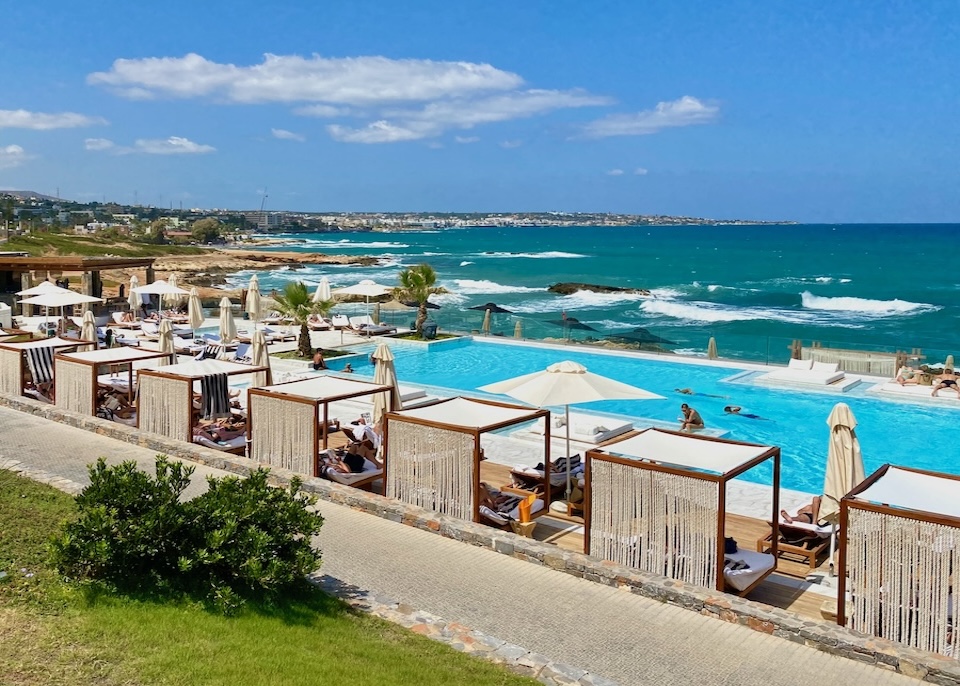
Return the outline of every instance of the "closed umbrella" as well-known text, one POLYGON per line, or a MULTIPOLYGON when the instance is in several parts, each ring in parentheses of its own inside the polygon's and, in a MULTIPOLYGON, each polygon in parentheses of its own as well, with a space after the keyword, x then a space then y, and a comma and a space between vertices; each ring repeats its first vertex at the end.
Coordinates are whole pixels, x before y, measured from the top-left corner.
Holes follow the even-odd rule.
POLYGON ((91 345, 85 346, 81 346, 80 350, 87 351, 96 350, 98 346, 97 341, 97 335, 95 318, 92 312, 88 310, 83 314, 80 336, 80 340, 94 341, 91 345))
POLYGON ((718 358, 718 354, 716 341, 714 337, 710 337, 707 348, 707 359, 713 360, 718 358))
POLYGON ((182 302, 182 296, 188 293, 179 288, 179 280, 177 274, 173 273, 169 277, 167 281, 168 285, 172 288, 179 289, 182 293, 171 292, 161 297, 169 309, 174 309, 182 302))
POLYGON ((130 276, 130 286, 127 301, 129 305, 130 311, 135 313, 140 310, 143 303, 143 300, 138 290, 139 286, 139 279, 135 274, 130 276))
POLYGON ((267 371, 255 373, 252 380, 253 387, 260 387, 272 384, 272 373, 270 369, 270 362, 265 335, 263 330, 256 330, 253 335, 251 349, 251 365, 256 366, 268 367, 267 371))
POLYGON ((396 411, 402 409, 402 403, 399 392, 394 362, 394 355, 386 343, 380 343, 371 357, 375 360, 374 383, 381 385, 389 385, 393 387, 389 393, 383 392, 374 395, 373 414, 374 425, 379 424, 384 414, 390 411, 396 411))
MULTIPOLYGON (((583 365, 570 361, 563 361, 549 366, 544 370, 483 386, 478 389, 490 393, 503 394, 541 408, 556 405, 563 405, 565 409, 566 443, 566 454, 570 455, 570 428, 569 405, 603 400, 624 399, 646 400, 651 399, 664 399, 663 396, 588 371, 583 365)), ((570 493, 570 476, 568 471, 566 493, 570 493)))
POLYGON ((514 331, 514 337, 518 339, 522 339, 523 335, 523 331, 522 320, 517 319, 514 331))
POLYGON ((245 303, 245 309, 250 318, 254 321, 254 327, 262 314, 261 297, 259 290, 259 283, 257 275, 253 275, 250 280, 245 303))
POLYGON ((228 297, 224 295, 219 304, 220 308, 219 327, 220 338, 222 343, 226 344, 234 340, 237 336, 237 331, 232 311, 232 303, 228 297))
POLYGON ((332 295, 328 277, 323 276, 320 281, 312 299, 314 303, 318 303, 332 300, 332 295))
POLYGON ((840 510, 840 500, 850 491, 864 480, 865 474, 860 446, 855 430, 857 422, 848 405, 842 402, 835 405, 826 421, 830 429, 830 435, 824 487, 818 518, 830 522, 834 529, 831 536, 831 553, 830 564, 832 569, 837 526, 840 510))
POLYGON ((168 353, 170 357, 161 359, 157 364, 164 365, 176 362, 176 354, 174 342, 172 325, 170 319, 163 319, 160 324, 159 329, 158 352, 168 353))
POLYGON ((192 287, 188 299, 188 322, 195 335, 196 330, 202 327, 204 322, 204 313, 197 289, 196 287, 192 287))
POLYGON ((482 324, 482 329, 483 333, 488 334, 490 333, 491 319, 491 310, 487 309, 485 312, 482 324))

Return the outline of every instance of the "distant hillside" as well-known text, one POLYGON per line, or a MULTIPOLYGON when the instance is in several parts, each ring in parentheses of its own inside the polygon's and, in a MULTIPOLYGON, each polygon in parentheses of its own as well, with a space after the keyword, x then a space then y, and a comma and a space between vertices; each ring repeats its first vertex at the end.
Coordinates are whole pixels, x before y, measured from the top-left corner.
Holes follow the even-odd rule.
POLYGON ((57 198, 32 191, 16 190, 0 190, 0 196, 12 196, 21 200, 36 199, 47 201, 57 201, 57 198))

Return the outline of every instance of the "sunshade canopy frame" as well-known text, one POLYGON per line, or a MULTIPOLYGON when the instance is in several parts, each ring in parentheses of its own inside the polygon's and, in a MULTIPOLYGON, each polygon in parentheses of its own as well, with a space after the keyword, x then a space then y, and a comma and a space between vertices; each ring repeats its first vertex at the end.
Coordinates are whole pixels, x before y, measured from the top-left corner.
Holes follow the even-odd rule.
POLYGON ((960 516, 956 509, 960 499, 960 476, 886 463, 840 499, 838 598, 851 596, 848 602, 838 602, 837 623, 869 634, 896 641, 919 649, 960 658, 953 649, 950 618, 954 613, 953 573, 960 561, 960 516), (920 503, 935 503, 946 492, 954 512, 949 514, 920 503), (916 487, 923 488, 923 495, 917 495, 916 487))
POLYGON ((248 393, 248 437, 250 441, 250 459, 314 477, 320 476, 319 452, 328 447, 329 431, 329 403, 390 391, 391 387, 360 380, 346 378, 332 374, 325 374, 252 389, 248 393))
POLYGON ((24 381, 26 362, 26 350, 34 348, 51 348, 55 351, 59 349, 95 344, 97 342, 75 339, 54 337, 14 342, 0 342, 0 392, 19 395, 24 395, 24 381))
POLYGON ((483 399, 456 397, 442 399, 413 408, 385 413, 383 430, 385 495, 414 505, 476 522, 480 522, 480 465, 482 460, 481 443, 482 434, 542 419, 545 427, 544 435, 545 503, 550 503, 550 410, 483 399), (472 453, 468 465, 462 462, 454 467, 469 474, 469 483, 451 484, 459 490, 457 495, 447 493, 439 497, 423 497, 425 487, 420 475, 428 470, 418 470, 417 462, 427 457, 411 446, 423 446, 422 434, 432 439, 433 458, 450 462, 465 452, 472 453), (466 421, 471 413, 471 409, 501 416, 486 419, 480 423, 466 421), (465 421, 449 421, 450 409, 465 421), (445 436, 458 438, 443 440, 445 436), (433 507, 427 505, 432 499, 433 507))
POLYGON ((98 374, 104 365, 113 368, 125 365, 128 377, 128 400, 132 402, 134 394, 133 374, 135 362, 146 362, 169 356, 174 363, 176 355, 157 351, 131 347, 119 347, 80 352, 57 353, 54 357, 55 373, 54 377, 56 405, 64 409, 84 414, 96 415, 98 405, 97 400, 98 374))
POLYGON ((218 360, 203 360, 186 362, 152 369, 145 368, 138 371, 137 429, 192 443, 194 409, 193 405, 194 383, 208 375, 223 373, 229 377, 267 371, 269 367, 264 367, 218 360))
MULTIPOLYGON (((781 452, 779 447, 758 445, 720 438, 654 428, 648 428, 637 434, 587 451, 585 456, 584 519, 584 553, 602 557, 601 546, 593 543, 619 535, 612 526, 606 531, 603 526, 615 520, 615 515, 601 504, 606 501, 594 481, 604 466, 609 466, 612 477, 625 481, 630 469, 644 470, 657 482, 664 499, 671 498, 670 504, 690 495, 683 490, 697 483, 704 492, 715 490, 715 538, 713 545, 714 559, 695 560, 689 567, 699 565, 713 570, 712 581, 716 590, 723 591, 726 586, 724 575, 724 550, 727 485, 729 481, 769 460, 773 460, 773 473, 771 519, 774 528, 770 551, 775 565, 738 594, 746 595, 776 568, 777 552, 781 452), (721 446, 726 454, 726 466, 712 471, 701 456, 721 446), (697 457, 685 460, 664 448, 680 448, 686 441, 691 453, 697 457)), ((670 549, 652 550, 649 558, 657 563, 655 573, 664 574, 660 560, 677 551, 670 549)), ((638 504, 637 521, 652 519, 662 513, 638 504)))

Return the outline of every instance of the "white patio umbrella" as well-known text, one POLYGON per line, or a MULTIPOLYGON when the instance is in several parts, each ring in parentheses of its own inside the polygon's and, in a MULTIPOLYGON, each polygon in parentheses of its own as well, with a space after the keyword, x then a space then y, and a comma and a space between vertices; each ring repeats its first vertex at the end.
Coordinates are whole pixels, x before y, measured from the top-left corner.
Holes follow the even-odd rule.
POLYGON ((256 328, 257 322, 262 314, 261 297, 259 289, 259 283, 258 276, 255 274, 251 276, 244 305, 249 318, 254 321, 254 327, 256 328))
POLYGON ((141 307, 143 303, 143 300, 138 290, 139 286, 139 279, 135 274, 130 277, 129 291, 127 300, 131 312, 137 312, 141 307))
POLYGON ((842 402, 835 405, 826 421, 830 429, 830 435, 824 487, 818 518, 829 521, 834 528, 831 535, 830 566, 832 570, 837 527, 840 510, 840 499, 865 479, 865 475, 860 445, 855 430, 857 422, 848 405, 842 402))
POLYGON ((232 303, 228 297, 224 295, 219 304, 220 308, 219 327, 220 338, 222 343, 226 344, 234 340, 237 336, 237 331, 232 311, 232 303))
POLYGON ((20 296, 27 297, 53 292, 70 292, 70 289, 66 289, 56 285, 49 281, 42 281, 40 284, 18 292, 16 294, 20 296))
POLYGON ((89 351, 96 350, 98 346, 97 339, 96 322, 92 311, 88 310, 83 314, 80 336, 81 340, 93 341, 92 345, 81 346, 81 351, 89 351))
POLYGON ((175 350, 172 325, 170 319, 163 319, 159 326, 158 352, 169 353, 170 358, 161 358, 158 363, 162 366, 171 363, 175 361, 175 350))
POLYGON ((28 304, 37 305, 45 307, 64 307, 88 303, 99 302, 103 302, 102 298, 89 296, 70 290, 61 289, 57 292, 51 291, 38 295, 31 296, 20 301, 21 304, 28 304))
POLYGON ((352 295, 366 297, 367 313, 369 316, 369 297, 378 297, 392 292, 392 288, 367 279, 361 281, 353 286, 341 288, 334 290, 332 294, 338 296, 348 296, 352 295))
POLYGON ((323 276, 320 281, 312 299, 314 303, 332 300, 332 295, 328 277, 323 276))
POLYGON ((195 335, 196 330, 202 327, 205 319, 203 309, 196 286, 192 287, 189 294, 188 303, 188 322, 195 335))
POLYGON ((718 354, 716 340, 714 337, 710 337, 707 348, 707 359, 713 360, 718 358, 718 354))
POLYGON ((373 411, 373 417, 374 425, 379 424, 384 414, 389 411, 394 411, 402 409, 402 402, 399 391, 394 362, 394 356, 387 344, 381 342, 373 353, 372 358, 375 362, 375 368, 373 380, 375 384, 392 386, 390 393, 384 392, 374 394, 373 411))
MULTIPOLYGON (((265 335, 262 330, 257 330, 253 333, 251 348, 251 362, 253 366, 261 366, 270 367, 270 362, 265 335)), ((253 387, 264 386, 272 383, 272 372, 269 370, 255 374, 252 381, 253 387)))
MULTIPOLYGON (((549 365, 545 370, 482 386, 479 390, 490 393, 503 394, 538 407, 563 405, 565 409, 566 453, 570 457, 570 426, 569 405, 603 400, 624 399, 646 400, 651 399, 664 399, 663 396, 590 372, 581 364, 569 360, 549 365)), ((567 493, 570 494, 570 476, 568 470, 567 481, 567 493)))
POLYGON ((481 329, 483 333, 488 334, 490 333, 491 319, 491 310, 486 308, 483 320, 481 329))
POLYGON ((141 295, 149 294, 154 295, 169 296, 173 295, 178 296, 183 295, 187 295, 189 292, 170 282, 161 279, 144 286, 139 286, 132 290, 132 292, 141 295))

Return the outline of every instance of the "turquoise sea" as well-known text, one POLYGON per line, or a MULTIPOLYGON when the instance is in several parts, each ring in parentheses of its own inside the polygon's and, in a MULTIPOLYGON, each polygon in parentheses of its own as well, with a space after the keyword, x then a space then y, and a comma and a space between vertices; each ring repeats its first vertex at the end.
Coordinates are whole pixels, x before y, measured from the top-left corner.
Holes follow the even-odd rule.
MULTIPOLYGON (((956 352, 954 330, 960 320, 960 278, 952 252, 960 225, 875 225, 822 225, 473 228, 418 231, 300 234, 281 237, 290 242, 274 249, 379 257, 379 265, 367 268, 328 266, 260 273, 262 290, 281 287, 290 278, 315 284, 326 274, 335 288, 367 279, 394 286, 399 269, 426 261, 432 265, 450 294, 434 297, 442 309, 432 312, 439 325, 477 330, 484 314, 467 308, 492 301, 513 312, 494 316, 492 331, 512 335, 517 318, 521 319, 525 338, 601 337, 642 327, 673 343, 665 347, 686 354, 704 354, 709 336, 716 337, 721 356, 779 363, 787 361, 790 340, 820 341, 823 345, 888 350, 922 348, 930 363, 956 352), (579 293, 562 297, 545 291, 550 284, 568 281, 648 289, 652 295, 579 293), (562 321, 565 313, 597 331, 571 330, 549 321, 562 321)), ((232 275, 230 285, 243 286, 251 272, 232 275)), ((382 313, 384 318, 410 318, 409 314, 382 313)))

